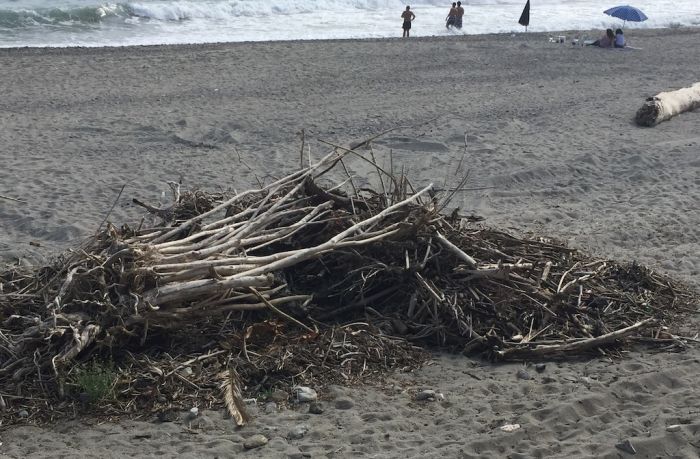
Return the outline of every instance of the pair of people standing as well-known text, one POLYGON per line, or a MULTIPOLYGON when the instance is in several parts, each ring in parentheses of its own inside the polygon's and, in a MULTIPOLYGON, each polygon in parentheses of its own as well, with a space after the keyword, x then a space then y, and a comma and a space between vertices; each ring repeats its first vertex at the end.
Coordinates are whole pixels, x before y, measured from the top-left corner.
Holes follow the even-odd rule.
POLYGON ((464 9, 461 5, 461 1, 456 2, 452 4, 451 8, 446 19, 446 28, 454 27, 458 29, 462 29, 462 22, 464 13, 464 9))
MULTIPOLYGON (((461 5, 461 1, 457 1, 459 2, 453 3, 447 18, 447 28, 454 27, 461 29, 462 27, 462 22, 464 14, 464 9, 461 5)), ((403 20, 403 37, 409 37, 412 23, 416 16, 410 9, 410 6, 406 6, 406 10, 402 12, 401 17, 403 20)))

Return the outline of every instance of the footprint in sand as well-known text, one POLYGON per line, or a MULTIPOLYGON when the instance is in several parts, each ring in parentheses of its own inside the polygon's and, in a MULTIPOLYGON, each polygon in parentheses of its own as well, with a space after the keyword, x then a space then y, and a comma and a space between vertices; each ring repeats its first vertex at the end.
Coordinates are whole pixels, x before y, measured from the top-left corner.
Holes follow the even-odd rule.
POLYGON ((404 136, 396 136, 392 137, 386 137, 373 142, 391 149, 400 150, 425 152, 429 153, 446 152, 450 150, 445 143, 437 141, 420 140, 415 138, 404 136))

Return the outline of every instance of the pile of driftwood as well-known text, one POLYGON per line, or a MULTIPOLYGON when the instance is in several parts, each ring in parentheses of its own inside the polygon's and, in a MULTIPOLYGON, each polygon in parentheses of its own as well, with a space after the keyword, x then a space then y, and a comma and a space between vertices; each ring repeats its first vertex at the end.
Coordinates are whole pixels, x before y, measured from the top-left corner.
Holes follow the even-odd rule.
POLYGON ((641 266, 591 258, 549 240, 520 238, 474 225, 456 213, 442 213, 454 193, 442 196, 430 186, 415 191, 406 177, 396 177, 374 163, 379 179, 378 190, 358 188, 351 177, 336 186, 323 186, 327 176, 354 150, 335 150, 317 163, 256 189, 229 195, 174 191, 174 206, 163 209, 142 204, 164 221, 150 229, 109 226, 79 248, 62 255, 53 265, 34 270, 8 269, 0 273, 0 402, 3 407, 27 407, 44 417, 69 413, 81 399, 73 376, 87 360, 112 361, 116 372, 113 397, 102 413, 148 413, 178 407, 227 405, 238 425, 247 421, 241 398, 293 383, 340 381, 356 383, 390 368, 416 367, 426 355, 414 344, 427 343, 504 360, 540 359, 614 350, 634 338, 669 344, 683 343, 667 329, 682 313, 696 308, 695 297, 681 286, 641 266))

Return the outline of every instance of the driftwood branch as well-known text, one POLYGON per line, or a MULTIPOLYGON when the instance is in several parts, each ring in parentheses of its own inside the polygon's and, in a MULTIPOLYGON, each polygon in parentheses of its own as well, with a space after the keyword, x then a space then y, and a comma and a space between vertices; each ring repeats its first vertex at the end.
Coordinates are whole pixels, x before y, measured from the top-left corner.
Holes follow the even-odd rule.
POLYGON ((524 345, 498 351, 497 354, 501 359, 508 360, 537 359, 541 359, 569 354, 577 354, 610 344, 616 341, 624 338, 636 332, 642 328, 650 325, 655 322, 653 318, 649 318, 622 329, 618 330, 593 338, 567 341, 560 344, 524 345))

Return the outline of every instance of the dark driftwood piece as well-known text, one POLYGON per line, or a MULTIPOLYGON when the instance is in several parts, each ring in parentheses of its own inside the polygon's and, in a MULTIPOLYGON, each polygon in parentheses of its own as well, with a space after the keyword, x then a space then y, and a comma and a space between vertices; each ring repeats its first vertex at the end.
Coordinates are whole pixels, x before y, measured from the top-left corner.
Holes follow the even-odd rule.
POLYGON ((625 328, 608 333, 597 337, 585 339, 571 340, 557 344, 527 345, 521 345, 498 351, 497 354, 502 358, 506 360, 542 359, 577 354, 607 345, 622 339, 652 324, 655 319, 649 318, 625 328))

